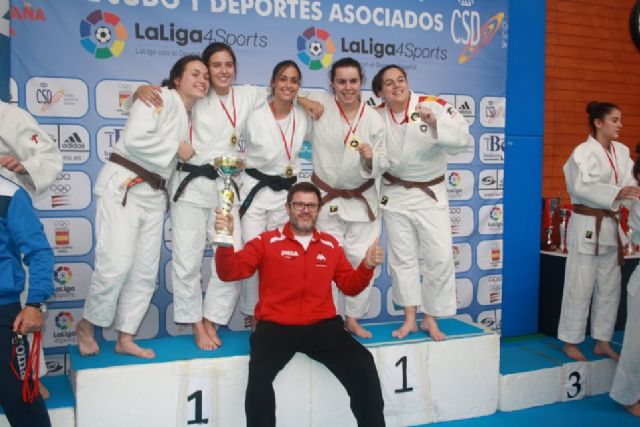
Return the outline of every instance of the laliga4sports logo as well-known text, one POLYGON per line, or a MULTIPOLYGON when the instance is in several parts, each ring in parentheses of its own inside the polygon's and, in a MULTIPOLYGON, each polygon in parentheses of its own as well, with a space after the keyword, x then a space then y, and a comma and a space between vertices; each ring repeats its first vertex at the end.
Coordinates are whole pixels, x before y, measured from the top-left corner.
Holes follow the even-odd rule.
POLYGON ((80 34, 81 38, 80 42, 84 49, 91 54, 97 59, 106 59, 120 56, 124 50, 125 42, 128 38, 128 34, 119 17, 112 13, 99 10, 95 10, 80 22, 80 34))
POLYGON ((327 68, 331 65, 335 51, 335 46, 328 32, 323 29, 314 27, 308 27, 302 34, 298 36, 297 40, 298 58, 311 70, 317 70, 327 68))

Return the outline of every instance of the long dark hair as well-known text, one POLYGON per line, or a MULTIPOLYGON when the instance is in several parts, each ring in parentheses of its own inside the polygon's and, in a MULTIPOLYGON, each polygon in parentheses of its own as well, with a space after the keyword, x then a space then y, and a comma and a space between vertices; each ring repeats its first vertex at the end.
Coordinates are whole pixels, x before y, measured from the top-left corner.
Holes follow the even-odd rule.
POLYGON ((271 86, 275 83, 279 76, 286 68, 291 67, 295 68, 298 74, 299 82, 302 83, 302 74, 300 69, 296 62, 292 60, 284 60, 275 65, 273 70, 270 82, 271 86))
POLYGON ((231 57, 232 57, 232 61, 234 66, 235 72, 237 75, 238 67, 237 62, 235 54, 233 50, 230 46, 225 43, 219 42, 213 42, 207 46, 204 50, 202 54, 202 59, 207 67, 208 67, 209 60, 212 55, 218 52, 224 51, 228 52, 231 57))
POLYGON ((592 135, 595 137, 597 129, 595 125, 595 122, 597 119, 604 120, 605 116, 609 114, 614 110, 620 110, 618 106, 612 103, 606 102, 591 101, 587 104, 586 109, 588 116, 588 120, 592 135))
POLYGON ((390 64, 385 66, 378 71, 374 77, 372 81, 372 90, 375 95, 379 97, 382 89, 383 81, 383 77, 385 72, 391 69, 396 69, 400 71, 406 79, 407 75, 405 69, 398 65, 394 64, 390 64))
POLYGON ((172 67, 170 71, 169 78, 162 81, 161 86, 167 87, 170 89, 176 89, 175 79, 182 77, 188 63, 195 61, 202 63, 206 66, 201 57, 196 55, 188 55, 179 59, 172 67))

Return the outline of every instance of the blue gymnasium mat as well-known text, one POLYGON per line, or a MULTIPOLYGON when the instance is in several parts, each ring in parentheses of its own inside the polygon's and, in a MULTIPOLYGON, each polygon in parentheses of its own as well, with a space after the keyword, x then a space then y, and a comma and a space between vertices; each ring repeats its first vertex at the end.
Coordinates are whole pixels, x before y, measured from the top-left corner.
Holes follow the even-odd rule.
MULTIPOLYGON (((500 358, 500 373, 504 375, 556 367, 575 361, 566 356, 562 351, 562 342, 552 337, 537 335, 521 339, 509 339, 501 341, 500 358)), ((603 356, 595 355, 593 352, 595 342, 591 337, 587 337, 583 343, 578 346, 589 362, 606 358, 603 356)), ((617 342, 612 342, 612 347, 620 353, 621 347, 617 342)), ((621 335, 617 333, 615 338, 621 342, 621 335)))
MULTIPOLYGON (((218 332, 223 344, 219 349, 212 351, 201 350, 197 348, 191 335, 168 337, 136 341, 143 347, 153 349, 156 354, 155 359, 143 359, 132 356, 118 354, 114 352, 115 342, 101 343, 100 355, 85 357, 80 356, 77 346, 70 346, 70 357, 72 369, 76 371, 86 369, 92 369, 135 364, 161 363, 192 359, 243 356, 249 355, 249 331, 234 332, 222 327, 218 332)), ((421 331, 413 333, 401 340, 396 339, 391 336, 392 331, 401 326, 399 322, 376 324, 362 324, 374 334, 371 339, 358 339, 362 344, 372 347, 390 345, 401 343, 424 342, 431 340, 425 332, 421 331)), ((467 337, 491 334, 483 329, 454 318, 437 320, 441 330, 447 335, 447 339, 458 339, 467 337)))
POLYGON ((632 416, 606 394, 586 398, 582 400, 555 404, 532 408, 511 412, 498 412, 489 416, 470 419, 430 424, 416 427, 438 426, 449 427, 533 427, 547 426, 551 427, 560 426, 601 427, 605 426, 622 427, 640 426, 640 419, 632 416))

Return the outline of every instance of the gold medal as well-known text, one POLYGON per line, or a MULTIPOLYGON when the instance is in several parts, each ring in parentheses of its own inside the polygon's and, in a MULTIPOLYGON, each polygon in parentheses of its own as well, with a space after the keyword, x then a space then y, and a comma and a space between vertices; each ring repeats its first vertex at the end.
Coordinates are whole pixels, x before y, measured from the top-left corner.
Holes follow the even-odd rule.
POLYGON ((293 167, 292 165, 288 165, 286 168, 285 175, 289 178, 293 176, 293 171, 294 173, 293 167))
POLYGON ((416 111, 415 111, 411 113, 410 118, 411 122, 413 123, 417 123, 421 122, 421 118, 420 114, 416 111))
POLYGON ((233 133, 230 139, 230 141, 231 145, 236 146, 238 142, 238 138, 236 134, 234 133, 233 133))
POLYGON ((348 143, 348 147, 353 150, 358 150, 359 144, 360 146, 360 141, 356 135, 352 135, 350 139, 349 137, 348 143))

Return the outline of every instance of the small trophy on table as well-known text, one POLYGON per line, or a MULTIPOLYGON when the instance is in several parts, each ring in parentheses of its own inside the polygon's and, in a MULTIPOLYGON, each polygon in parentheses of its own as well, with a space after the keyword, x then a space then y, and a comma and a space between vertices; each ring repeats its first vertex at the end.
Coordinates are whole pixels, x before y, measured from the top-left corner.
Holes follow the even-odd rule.
POLYGON ((559 211, 561 222, 559 227, 560 237, 560 245, 559 250, 563 253, 567 253, 566 239, 568 219, 571 210, 566 207, 564 208, 560 208, 559 211))
MULTIPOLYGON (((225 215, 230 215, 234 200, 234 195, 232 185, 232 177, 236 176, 241 173, 245 166, 244 162, 241 158, 230 156, 223 156, 214 158, 214 167, 218 173, 224 180, 224 187, 221 193, 219 203, 219 207, 225 215)), ((232 247, 234 243, 233 237, 229 230, 224 229, 222 230, 216 230, 216 236, 212 244, 218 246, 232 247)))
POLYGON ((547 250, 555 250, 556 246, 553 241, 552 237, 554 228, 554 219, 555 213, 560 203, 560 198, 549 198, 548 203, 549 223, 546 229, 546 244, 547 250))

